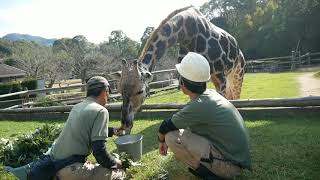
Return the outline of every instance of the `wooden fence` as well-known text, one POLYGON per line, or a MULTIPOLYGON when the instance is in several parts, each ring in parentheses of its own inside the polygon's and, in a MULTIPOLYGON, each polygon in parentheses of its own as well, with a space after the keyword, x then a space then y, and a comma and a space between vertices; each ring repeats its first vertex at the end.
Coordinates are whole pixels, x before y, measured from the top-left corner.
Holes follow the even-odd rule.
MULTIPOLYGON (((262 108, 271 107, 305 107, 320 106, 320 96, 308 96, 310 97, 288 98, 257 99, 245 100, 231 100, 230 102, 237 108, 259 108, 264 107, 262 108)), ((9 109, 0 109, 0 113, 40 113, 44 112, 51 113, 59 113, 70 112, 73 106, 69 105, 70 106, 64 106, 42 107, 29 108, 9 109)), ((140 110, 165 110, 180 109, 184 107, 187 103, 170 103, 168 104, 143 104, 140 110)), ((121 110, 121 104, 109 104, 105 107, 110 111, 114 111, 117 112, 121 110)))
MULTIPOLYGON (((42 102, 35 103, 35 98, 30 98, 30 95, 35 95, 44 93, 63 92, 70 90, 79 90, 79 92, 85 87, 85 83, 80 85, 72 85, 64 87, 55 88, 51 88, 32 90, 21 91, 13 93, 6 94, 0 95, 0 100, 3 98, 18 95, 23 99, 17 100, 15 100, 17 103, 13 105, 11 101, 10 102, 4 101, 0 101, 0 106, 0 107, 4 107, 7 109, 11 109, 23 107, 29 107, 35 105, 40 105, 41 103, 42 102), (9 107, 4 105, 6 103, 10 103, 9 107)), ((173 89, 177 87, 177 80, 175 79, 166 79, 168 80, 155 81, 148 84, 151 88, 150 93, 153 94, 157 92, 162 91, 173 89), (157 87, 158 88, 153 88, 153 87, 157 87)), ((112 100, 116 100, 120 98, 121 96, 118 92, 118 80, 113 79, 115 80, 108 80, 111 86, 111 92, 110 99, 112 100)), ((84 94, 83 96, 79 96, 71 98, 69 97, 62 99, 56 100, 53 102, 62 102, 66 104, 74 104, 79 102, 84 98, 84 94)), ((157 71, 151 72, 155 75, 165 73, 175 72, 175 69, 170 69, 166 70, 157 71)))
POLYGON ((297 53, 293 51, 291 55, 291 56, 276 57, 251 60, 247 60, 245 68, 246 72, 274 72, 287 71, 291 71, 295 70, 299 68, 311 67, 316 65, 320 65, 320 52, 314 53, 307 53, 303 55, 300 54, 300 52, 297 53))
MULTIPOLYGON (((248 60, 245 67, 247 72, 275 72, 280 71, 295 70, 296 68, 314 66, 314 64, 320 64, 320 52, 316 53, 308 53, 301 55, 298 53, 292 52, 291 56, 276 57, 252 60, 248 60)), ((11 106, 11 108, 17 108, 21 107, 25 105, 30 106, 34 105, 34 99, 29 98, 30 95, 45 93, 62 92, 68 90, 82 89, 86 86, 82 84, 80 85, 73 85, 65 87, 44 89, 30 90, 17 92, 8 94, 0 95, 0 99, 6 97, 17 95, 21 95, 20 105, 11 106)), ((165 70, 155 71, 151 73, 156 76, 159 74, 168 73, 172 74, 170 79, 162 80, 157 81, 149 83, 151 89, 151 93, 154 93, 158 91, 166 90, 176 88, 178 83, 175 74, 176 69, 169 69, 165 70)), ((109 79, 111 87, 111 99, 118 99, 121 95, 117 93, 118 91, 118 80, 114 79, 109 79)), ((76 103, 82 100, 78 98, 84 98, 82 97, 75 97, 75 99, 69 98, 58 100, 56 102, 66 102, 76 103)), ((0 101, 0 108, 5 102, 6 101, 0 101)))
MULTIPOLYGON (((320 114, 320 96, 312 97, 271 99, 240 100, 235 100, 231 101, 239 110, 244 117, 249 116, 261 116, 259 115, 268 116, 286 116, 293 115, 296 113, 313 113, 320 114)), ((8 120, 6 119, 15 120, 66 120, 73 106, 68 106, 41 107, 31 108, 7 109, 0 109, 0 120, 8 120)), ((174 103, 170 104, 145 104, 141 106, 141 111, 136 114, 137 118, 169 117, 174 113, 185 106, 185 103, 174 103)), ((120 119, 121 104, 110 104, 106 106, 110 113, 110 117, 114 119, 120 119)))

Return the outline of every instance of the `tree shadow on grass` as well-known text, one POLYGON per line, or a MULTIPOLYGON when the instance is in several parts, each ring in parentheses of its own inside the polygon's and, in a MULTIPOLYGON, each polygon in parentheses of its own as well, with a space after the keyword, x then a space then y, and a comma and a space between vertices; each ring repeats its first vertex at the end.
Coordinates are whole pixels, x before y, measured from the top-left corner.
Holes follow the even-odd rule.
POLYGON ((152 125, 146 128, 139 132, 143 135, 143 154, 145 154, 151 151, 157 150, 159 146, 158 139, 158 131, 160 124, 161 123, 157 123, 157 124, 152 125))

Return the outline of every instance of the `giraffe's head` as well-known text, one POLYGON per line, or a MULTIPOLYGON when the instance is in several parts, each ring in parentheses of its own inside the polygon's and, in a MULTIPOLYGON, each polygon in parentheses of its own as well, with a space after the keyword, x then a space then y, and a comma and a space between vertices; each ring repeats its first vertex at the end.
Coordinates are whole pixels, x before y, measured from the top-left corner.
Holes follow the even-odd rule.
POLYGON ((121 93, 123 101, 121 112, 121 128, 132 128, 133 124, 134 115, 139 109, 144 101, 146 97, 149 93, 149 89, 148 84, 152 79, 152 74, 139 66, 137 60, 133 61, 133 65, 129 65, 126 60, 122 60, 122 69, 119 87, 119 92, 121 93))

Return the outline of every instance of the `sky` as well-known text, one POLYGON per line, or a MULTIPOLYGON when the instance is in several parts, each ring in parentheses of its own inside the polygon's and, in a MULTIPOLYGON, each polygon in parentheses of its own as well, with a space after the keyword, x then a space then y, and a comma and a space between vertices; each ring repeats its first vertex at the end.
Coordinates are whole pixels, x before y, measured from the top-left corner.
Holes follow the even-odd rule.
POLYGON ((193 5, 197 8, 209 0, 0 0, 0 37, 10 33, 18 33, 44 37, 45 38, 59 38, 66 37, 71 38, 77 35, 84 35, 90 42, 99 43, 107 40, 112 30, 121 30, 130 38, 134 40, 139 41, 146 27, 150 26, 157 27, 163 19, 164 19, 174 10, 191 5, 193 5))

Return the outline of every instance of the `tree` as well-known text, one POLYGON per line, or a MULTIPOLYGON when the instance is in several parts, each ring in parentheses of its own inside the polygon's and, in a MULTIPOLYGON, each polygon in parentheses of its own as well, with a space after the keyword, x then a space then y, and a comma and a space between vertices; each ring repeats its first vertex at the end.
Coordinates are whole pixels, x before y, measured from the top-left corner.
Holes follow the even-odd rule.
POLYGON ((2 39, 0 39, 0 59, 7 57, 12 55, 12 43, 6 40, 2 39))
POLYGON ((71 39, 70 38, 66 38, 60 39, 55 41, 53 45, 53 52, 57 53, 58 52, 65 52, 70 59, 71 63, 71 67, 70 71, 72 71, 74 75, 81 79, 82 83, 84 84, 87 78, 89 77, 90 71, 95 71, 95 70, 98 65, 98 61, 95 57, 98 49, 98 47, 88 41, 84 36, 80 35, 78 35, 71 39))
POLYGON ((140 37, 141 45, 138 52, 138 53, 140 56, 141 52, 143 49, 145 45, 145 44, 149 38, 152 34, 154 30, 154 27, 146 27, 146 28, 141 38, 140 37))
POLYGON ((21 41, 16 41, 18 42, 13 42, 13 52, 12 56, 14 60, 14 65, 27 72, 28 75, 33 78, 43 78, 43 69, 47 60, 51 58, 49 56, 48 54, 49 48, 37 44, 33 42, 21 41))
POLYGON ((320 22, 315 20, 316 19, 320 18, 320 4, 319 0, 240 0, 211 0, 200 7, 200 10, 214 23, 233 34, 239 42, 240 45, 247 59, 287 55, 293 50, 299 49, 305 52, 316 51, 320 51, 320 30, 320 22))
POLYGON ((48 86, 46 87, 51 88, 52 88, 54 83, 56 82, 56 80, 60 81, 65 79, 69 79, 70 77, 70 70, 72 66, 70 63, 72 61, 69 61, 67 54, 64 52, 53 52, 53 51, 52 47, 48 53, 51 55, 49 55, 50 59, 47 62, 44 68, 44 74, 45 80, 49 82, 48 86))
POLYGON ((137 59, 138 55, 138 49, 140 48, 140 44, 126 36, 126 34, 120 30, 116 30, 111 32, 110 36, 108 37, 108 41, 104 42, 99 45, 99 52, 101 53, 99 56, 104 59, 100 62, 104 64, 100 70, 106 72, 103 74, 108 74, 112 72, 118 71, 121 67, 121 59, 137 59))
POLYGON ((140 44, 126 36, 126 35, 123 31, 119 30, 114 30, 116 31, 112 31, 110 37, 109 35, 109 40, 107 43, 107 44, 112 46, 117 49, 119 53, 116 58, 117 59, 125 58, 126 59, 136 59, 138 56, 138 50, 140 46, 140 44))

